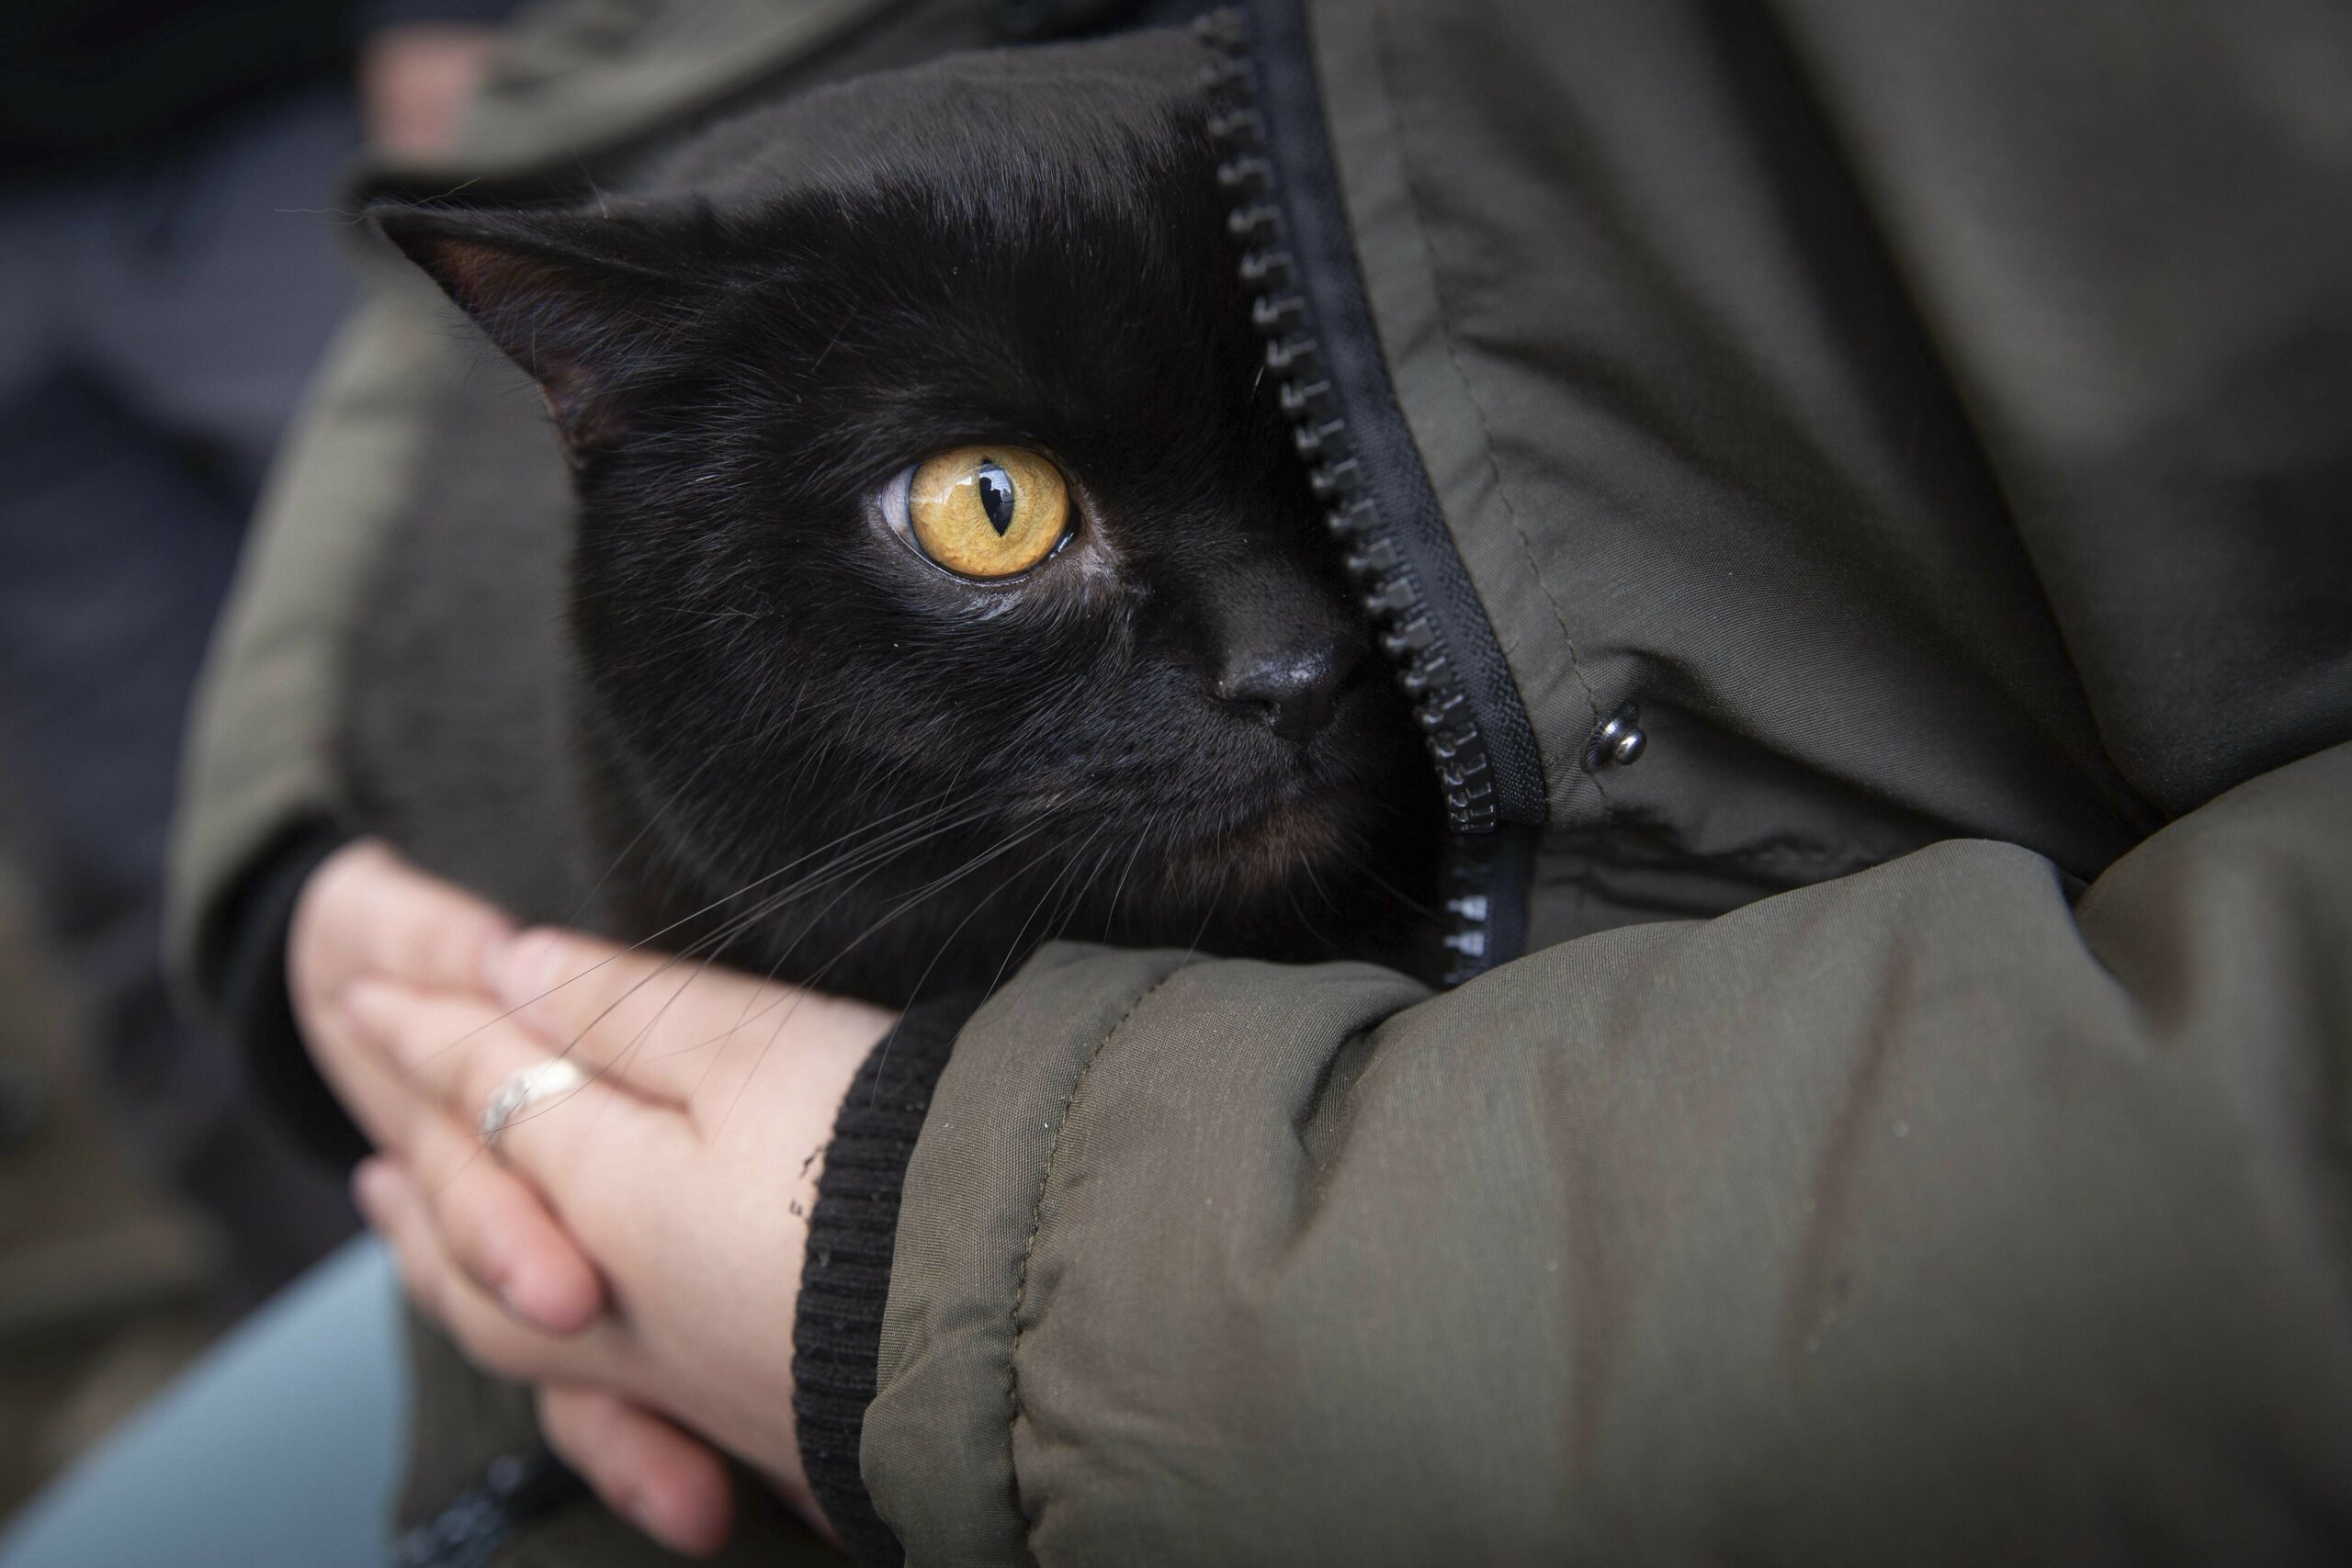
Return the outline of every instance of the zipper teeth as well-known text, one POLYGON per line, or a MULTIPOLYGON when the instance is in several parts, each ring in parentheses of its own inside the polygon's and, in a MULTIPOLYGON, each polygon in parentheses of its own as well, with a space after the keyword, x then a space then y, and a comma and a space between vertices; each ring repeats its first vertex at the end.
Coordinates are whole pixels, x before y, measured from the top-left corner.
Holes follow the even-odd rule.
POLYGON ((1239 274, 1250 298, 1251 321, 1265 342, 1264 361, 1330 532, 1340 544, 1358 603, 1407 697, 1442 784, 1450 832, 1445 880, 1447 985, 1457 984, 1487 968, 1489 856, 1469 839, 1495 832, 1498 817, 1488 747, 1419 581, 1368 490, 1335 390, 1326 374, 1315 316, 1285 243, 1287 225, 1278 175, 1266 149, 1245 15, 1227 7, 1198 17, 1193 30, 1216 55, 1201 77, 1209 103, 1208 130, 1222 154, 1216 179, 1232 200, 1227 227, 1242 246, 1239 274))

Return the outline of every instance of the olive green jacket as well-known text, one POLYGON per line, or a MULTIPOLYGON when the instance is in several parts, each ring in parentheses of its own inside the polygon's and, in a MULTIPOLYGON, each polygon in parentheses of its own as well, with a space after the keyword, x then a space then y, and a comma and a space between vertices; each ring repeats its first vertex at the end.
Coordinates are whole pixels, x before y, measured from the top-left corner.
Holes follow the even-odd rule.
MULTIPOLYGON (((1369 965, 1306 968, 1060 946, 1037 956, 963 1030, 909 1168, 863 1472, 914 1563, 2343 1561, 2352 1536, 2352 18, 2325 0, 1776 0, 1751 7, 1687 0, 1322 0, 1272 118, 1276 170, 1309 205, 1320 169, 1343 212, 1377 361, 1408 445, 1374 456, 1426 487, 1509 675, 1488 719, 1508 853, 1481 896, 1524 908, 1508 960, 1444 994, 1369 965), (1594 739, 1613 717, 1646 738, 1631 766, 1594 739)), ((357 569, 420 453, 421 412, 466 353, 423 292, 390 283, 338 354, 288 457, 209 682, 181 843, 177 956, 206 998, 246 877, 297 824, 332 816, 333 651, 357 569)), ((674 58, 665 87, 621 62, 559 59, 484 108, 468 165, 501 176, 612 141, 599 103, 632 135, 802 59, 842 69, 864 39, 953 42, 957 7, 740 3, 705 12, 807 37, 674 58)), ((1289 6, 1256 6, 1260 76, 1282 76, 1289 6)), ((1356 283, 1323 268, 1326 322, 1356 283)))

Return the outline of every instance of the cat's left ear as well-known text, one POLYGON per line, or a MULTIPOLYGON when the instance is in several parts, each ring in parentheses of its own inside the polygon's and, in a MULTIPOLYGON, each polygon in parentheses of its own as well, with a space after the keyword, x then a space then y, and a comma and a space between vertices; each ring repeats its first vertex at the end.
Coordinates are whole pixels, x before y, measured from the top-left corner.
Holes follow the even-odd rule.
POLYGON ((693 310, 665 237, 650 219, 564 211, 473 211, 418 207, 379 207, 368 214, 377 228, 435 281, 506 354, 539 382, 573 462, 618 444, 628 434, 630 389, 659 369, 693 310))

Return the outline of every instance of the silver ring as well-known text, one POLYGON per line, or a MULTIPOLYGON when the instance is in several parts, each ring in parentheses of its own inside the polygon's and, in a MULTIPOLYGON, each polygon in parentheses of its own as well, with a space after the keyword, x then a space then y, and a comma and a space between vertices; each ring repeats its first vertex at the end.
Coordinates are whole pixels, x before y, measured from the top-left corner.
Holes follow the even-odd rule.
POLYGON ((519 1070, 503 1081, 484 1104, 478 1125, 482 1146, 494 1152, 499 1139, 510 1122, 521 1111, 534 1104, 568 1096, 585 1085, 587 1077, 569 1058, 558 1056, 519 1070))

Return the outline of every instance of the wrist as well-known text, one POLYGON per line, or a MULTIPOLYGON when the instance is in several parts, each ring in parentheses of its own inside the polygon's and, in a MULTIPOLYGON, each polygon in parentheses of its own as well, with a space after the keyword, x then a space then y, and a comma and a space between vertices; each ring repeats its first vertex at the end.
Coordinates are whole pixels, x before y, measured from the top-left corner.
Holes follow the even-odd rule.
POLYGON ((859 1090, 861 1077, 869 1060, 901 1026, 901 1015, 858 1001, 808 991, 787 1005, 804 1015, 793 1031, 806 1043, 793 1054, 793 1070, 797 1077, 790 1100, 808 1109, 808 1117, 786 1134, 806 1146, 807 1158, 800 1164, 790 1196, 793 1213, 806 1225, 814 1213, 839 1124, 859 1090), (820 1010, 814 1019, 805 1016, 812 1010, 820 1010))

